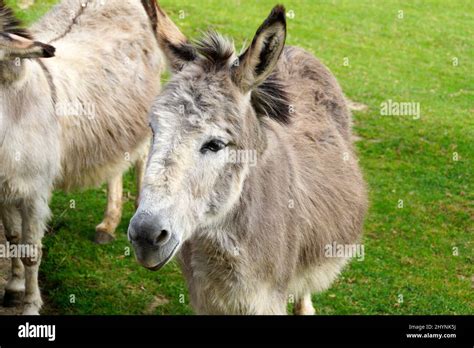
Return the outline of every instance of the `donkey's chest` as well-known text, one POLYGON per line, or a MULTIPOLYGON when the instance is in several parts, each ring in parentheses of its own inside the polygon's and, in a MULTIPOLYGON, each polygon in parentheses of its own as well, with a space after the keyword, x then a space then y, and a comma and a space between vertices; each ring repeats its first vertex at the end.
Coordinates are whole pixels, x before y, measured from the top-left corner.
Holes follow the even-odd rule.
POLYGON ((281 296, 274 289, 268 279, 258 278, 247 264, 244 251, 234 248, 228 251, 218 250, 208 253, 198 246, 188 242, 183 248, 181 254, 181 265, 186 278, 193 308, 199 314, 257 314, 269 311, 276 299, 281 296))

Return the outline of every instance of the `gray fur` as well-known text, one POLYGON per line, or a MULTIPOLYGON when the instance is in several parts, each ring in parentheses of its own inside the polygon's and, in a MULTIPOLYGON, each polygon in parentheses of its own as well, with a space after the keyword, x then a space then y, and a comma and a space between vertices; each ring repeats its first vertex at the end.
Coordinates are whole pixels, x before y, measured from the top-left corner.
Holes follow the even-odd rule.
MULTIPOLYGON (((19 38, 13 41, 15 52, 24 53, 18 66, 18 60, 0 59, 0 214, 9 240, 41 247, 41 241, 50 212, 48 204, 53 188, 68 190, 98 185, 122 174, 132 164, 146 153, 149 142, 149 134, 147 114, 153 98, 159 91, 163 62, 151 21, 140 0, 103 1, 63 0, 30 29, 36 43, 32 43, 19 38), (93 105, 94 113, 77 115, 68 110, 75 105, 93 105), (55 57, 48 59, 36 58, 50 56, 44 49, 51 43, 56 49, 55 57), (40 47, 33 54, 25 50, 40 47)), ((26 277, 25 314, 37 314, 42 304, 37 281, 39 263, 24 258, 26 277)), ((7 286, 7 291, 18 292, 25 288, 22 277, 23 266, 14 260, 14 276, 7 286)), ((3 48, 0 42, 0 50, 12 51, 11 47, 3 48)))
MULTIPOLYGON (((351 141, 351 118, 339 85, 329 70, 312 55, 300 48, 286 47, 280 56, 277 51, 284 43, 284 9, 277 7, 259 30, 248 52, 240 57, 241 64, 235 65, 236 55, 231 42, 214 33, 196 46, 196 58, 188 62, 177 64, 186 55, 169 53, 180 49, 178 44, 174 49, 162 47, 173 67, 181 67, 155 102, 151 116, 155 137, 145 177, 143 199, 128 232, 137 252, 143 250, 144 240, 160 233, 142 229, 146 220, 150 220, 159 231, 166 231, 179 241, 181 248, 178 255, 189 287, 193 308, 200 314, 285 314, 288 299, 296 299, 296 313, 309 314, 313 312, 309 294, 327 289, 341 271, 348 258, 330 258, 324 253, 325 247, 335 242, 342 245, 358 243, 367 206, 366 188, 351 141), (257 166, 225 161, 223 151, 203 154, 199 149, 211 138, 224 139, 231 150, 257 151, 257 166), (261 110, 279 110, 282 96, 291 108, 291 119, 285 123, 261 110), (264 98, 251 97, 267 79, 278 79, 278 93, 271 92, 264 98), (269 61, 259 61, 263 57, 268 57, 269 61), (269 48, 276 51, 261 53, 269 48)), ((168 260, 161 255, 165 249, 170 258, 176 251, 163 243, 154 245, 157 253, 140 254, 138 259, 146 268, 157 269, 168 260)))

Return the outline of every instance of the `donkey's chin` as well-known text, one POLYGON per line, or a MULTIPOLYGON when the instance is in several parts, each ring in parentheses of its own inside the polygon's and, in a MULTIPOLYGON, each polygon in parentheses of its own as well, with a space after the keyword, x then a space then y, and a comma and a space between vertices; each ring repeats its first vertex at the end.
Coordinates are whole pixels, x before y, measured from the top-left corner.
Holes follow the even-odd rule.
POLYGON ((176 245, 175 249, 166 259, 159 263, 155 266, 151 267, 143 266, 146 268, 151 271, 157 271, 164 267, 173 257, 174 256, 176 251, 178 250, 179 245, 180 244, 176 245))
POLYGON ((152 267, 144 266, 146 268, 151 271, 157 271, 159 270, 167 264, 171 259, 171 257, 166 260, 162 262, 157 265, 152 267))
POLYGON ((144 260, 137 258, 138 262, 144 267, 152 271, 157 271, 164 267, 174 256, 179 249, 181 243, 177 242, 167 250, 161 250, 156 252, 157 254, 155 258, 150 255, 144 260))

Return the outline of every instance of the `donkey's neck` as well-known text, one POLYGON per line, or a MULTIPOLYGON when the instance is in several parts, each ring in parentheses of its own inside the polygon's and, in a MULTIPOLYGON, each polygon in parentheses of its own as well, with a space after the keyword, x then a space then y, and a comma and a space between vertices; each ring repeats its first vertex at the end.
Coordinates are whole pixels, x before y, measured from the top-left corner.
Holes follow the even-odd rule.
MULTIPOLYGON (((292 198, 290 191, 295 175, 291 151, 284 138, 284 133, 281 126, 270 120, 270 123, 262 127, 265 134, 265 148, 257 159, 257 165, 251 168, 243 189, 238 209, 242 212, 249 214, 255 219, 252 223, 259 228, 266 222, 267 218, 280 219, 275 214, 275 208, 280 205, 287 206, 292 198)), ((250 231, 247 233, 254 233, 250 231)))
POLYGON ((290 224, 292 200, 296 200, 293 182, 296 178, 291 152, 283 138, 283 133, 280 126, 271 121, 271 123, 262 127, 265 133, 265 148, 258 157, 256 166, 251 167, 243 186, 242 194, 238 203, 219 224, 214 227, 214 233, 210 235, 220 234, 217 238, 218 242, 215 246, 221 245, 223 251, 233 253, 235 248, 253 248, 258 241, 265 235, 272 234, 285 234, 281 227, 290 224))
POLYGON ((1 109, 3 117, 7 120, 13 121, 33 116, 39 112, 44 114, 51 104, 51 92, 47 78, 40 62, 31 60, 23 60, 19 62, 4 62, 0 63, 0 99, 2 100, 1 109))
POLYGON ((24 82, 26 74, 27 69, 24 62, 18 59, 19 60, 0 61, 0 88, 17 88, 24 82))

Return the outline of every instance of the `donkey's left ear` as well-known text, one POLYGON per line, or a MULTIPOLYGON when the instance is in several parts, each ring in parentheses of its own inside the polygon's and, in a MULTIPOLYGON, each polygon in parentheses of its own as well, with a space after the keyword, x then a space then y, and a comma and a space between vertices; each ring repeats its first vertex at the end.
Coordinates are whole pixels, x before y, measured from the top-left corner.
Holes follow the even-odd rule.
POLYGON ((197 55, 193 46, 188 41, 185 35, 180 31, 176 25, 155 0, 152 0, 156 13, 156 33, 159 45, 165 56, 173 72, 178 72, 187 64, 195 60, 197 55))
POLYGON ((16 58, 50 58, 55 56, 55 49, 53 46, 36 41, 14 34, 0 32, 0 61, 5 60, 12 60, 16 58))
POLYGON ((238 58, 238 64, 235 64, 232 69, 232 76, 233 80, 242 90, 246 92, 251 90, 264 82, 274 69, 283 50, 285 45, 286 35, 286 21, 285 8, 281 5, 276 5, 268 17, 258 30, 254 38, 250 47, 238 58))

